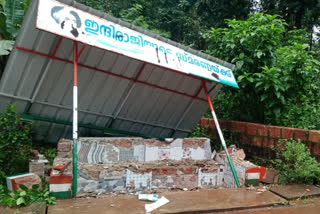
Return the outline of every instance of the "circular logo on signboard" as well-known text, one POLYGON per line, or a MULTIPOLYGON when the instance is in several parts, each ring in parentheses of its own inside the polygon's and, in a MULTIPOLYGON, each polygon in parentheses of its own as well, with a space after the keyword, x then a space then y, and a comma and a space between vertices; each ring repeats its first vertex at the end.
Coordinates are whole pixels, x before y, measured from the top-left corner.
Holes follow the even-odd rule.
POLYGON ((60 25, 61 29, 62 30, 69 33, 75 37, 75 38, 79 36, 79 31, 78 31, 81 26, 81 21, 80 17, 77 12, 74 11, 69 9, 62 6, 56 6, 51 9, 51 16, 55 21, 56 23, 60 25))

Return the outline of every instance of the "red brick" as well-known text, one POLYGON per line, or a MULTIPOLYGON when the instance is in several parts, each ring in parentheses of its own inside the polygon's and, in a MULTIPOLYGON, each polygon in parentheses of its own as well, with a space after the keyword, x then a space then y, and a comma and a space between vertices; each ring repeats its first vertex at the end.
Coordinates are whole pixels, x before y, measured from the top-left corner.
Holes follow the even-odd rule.
POLYGON ((39 159, 39 154, 40 154, 38 150, 31 150, 32 155, 32 159, 37 160, 39 159))
POLYGON ((52 184, 61 184, 72 183, 72 174, 67 174, 55 175, 51 174, 49 179, 49 183, 52 184))
POLYGON ((217 139, 217 130, 215 129, 210 129, 209 132, 209 137, 210 135, 213 139, 217 139))
POLYGON ((164 141, 160 141, 156 139, 144 139, 143 143, 144 141, 144 143, 149 145, 161 147, 167 146, 171 143, 170 142, 164 141))
POLYGON ((176 174, 176 169, 172 168, 161 168, 159 174, 162 175, 171 175, 176 174))
POLYGON ((29 161, 29 172, 37 174, 39 176, 44 176, 44 169, 45 165, 44 163, 40 163, 31 161, 30 163, 29 161))
POLYGON ((72 147, 72 141, 70 140, 64 139, 60 139, 57 146, 57 151, 60 152, 67 152, 71 151, 72 147))
POLYGON ((306 143, 305 144, 310 153, 312 153, 313 145, 313 143, 308 142, 306 143))
POLYGON ((249 123, 247 123, 247 133, 251 135, 256 135, 257 133, 257 124, 249 123))
POLYGON ((209 128, 214 128, 215 130, 216 127, 213 119, 209 119, 209 128))
POLYGON ((303 129, 295 129, 294 132, 294 139, 297 139, 295 140, 300 139, 302 141, 306 141, 307 139, 307 135, 308 131, 303 129))
POLYGON ((281 149, 279 148, 285 149, 286 147, 286 142, 282 140, 275 140, 274 144, 276 149, 281 149))
POLYGON ((237 132, 241 132, 242 133, 246 132, 246 123, 242 122, 236 122, 237 132))
POLYGON ((243 144, 249 144, 250 143, 250 139, 245 135, 242 135, 241 137, 241 141, 239 141, 243 144))
POLYGON ((315 143, 313 146, 312 154, 317 156, 320 155, 320 143, 315 143))
POLYGON ((24 185, 28 188, 32 188, 33 185, 37 184, 41 186, 41 180, 39 176, 35 174, 31 174, 33 175, 28 175, 12 179, 11 181, 12 183, 12 189, 15 190, 21 190, 19 186, 20 184, 24 185))
POLYGON ((269 147, 269 138, 265 137, 264 137, 262 141, 262 146, 265 147, 269 147))
POLYGON ((150 168, 146 170, 147 173, 152 172, 152 174, 153 176, 160 175, 160 171, 159 168, 151 168, 153 169, 150 168))
POLYGON ((320 142, 320 131, 315 131, 311 130, 313 131, 309 131, 309 141, 317 143, 320 142))
POLYGON ((266 126, 264 125, 257 125, 257 129, 259 137, 260 136, 268 136, 268 130, 266 126))
POLYGON ((233 132, 237 131, 237 122, 235 121, 230 121, 231 125, 230 127, 232 131, 235 131, 233 132))
POLYGON ((200 122, 200 126, 203 127, 205 127, 209 125, 209 119, 207 118, 201 118, 200 122))
POLYGON ((275 126, 268 126, 269 134, 270 137, 276 138, 280 138, 280 133, 281 127, 275 126))
POLYGON ((198 139, 190 138, 187 138, 183 139, 183 146, 190 147, 199 147, 203 148, 204 146, 205 141, 206 143, 206 139, 198 139))
POLYGON ((274 139, 270 138, 268 138, 268 146, 269 148, 273 148, 275 146, 274 141, 274 139))
POLYGON ((286 139, 291 139, 293 138, 293 134, 295 129, 293 128, 289 128, 283 127, 281 133, 282 131, 281 138, 286 139))
POLYGON ((252 144, 256 146, 261 146, 262 144, 262 139, 263 138, 259 137, 254 136, 252 139, 252 144))
POLYGON ((185 174, 193 174, 194 170, 194 168, 190 167, 184 167, 186 168, 181 168, 181 171, 185 174))
POLYGON ((128 140, 115 140, 114 139, 113 144, 119 147, 130 148, 132 147, 132 141, 128 140))
POLYGON ((219 120, 219 124, 221 129, 222 130, 227 128, 227 121, 221 120, 219 120))

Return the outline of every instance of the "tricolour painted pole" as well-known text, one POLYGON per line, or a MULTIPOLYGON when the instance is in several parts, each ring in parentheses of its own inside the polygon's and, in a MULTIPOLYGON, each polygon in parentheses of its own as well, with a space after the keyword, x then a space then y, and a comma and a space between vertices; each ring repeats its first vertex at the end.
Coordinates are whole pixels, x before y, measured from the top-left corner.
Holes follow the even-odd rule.
POLYGON ((77 191, 77 151, 78 131, 78 46, 77 41, 74 41, 73 54, 73 160, 72 158, 73 164, 73 181, 72 188, 73 196, 76 197, 77 191))
POLYGON ((214 122, 218 132, 221 142, 226 154, 229 165, 233 175, 234 179, 236 183, 237 187, 240 187, 240 184, 233 164, 227 149, 226 145, 221 129, 217 118, 213 108, 212 103, 210 98, 206 87, 205 82, 203 82, 203 86, 206 96, 210 109, 211 113, 213 117, 214 122))

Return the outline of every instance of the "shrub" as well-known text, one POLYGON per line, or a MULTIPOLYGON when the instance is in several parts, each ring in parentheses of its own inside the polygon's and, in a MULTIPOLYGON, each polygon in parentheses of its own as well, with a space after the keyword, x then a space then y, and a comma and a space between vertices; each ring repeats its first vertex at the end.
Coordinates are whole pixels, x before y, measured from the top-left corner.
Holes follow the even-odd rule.
POLYGON ((0 185, 0 204, 2 204, 6 205, 10 207, 15 206, 25 206, 34 203, 46 202, 48 204, 55 204, 56 202, 56 198, 49 195, 49 186, 47 182, 43 179, 42 180, 42 184, 43 188, 41 189, 40 189, 38 184, 33 186, 29 189, 25 186, 20 184, 19 187, 23 190, 21 191, 11 191, 7 190, 4 186, 0 185))
POLYGON ((285 143, 285 148, 279 147, 276 152, 276 158, 273 162, 277 170, 279 170, 279 183, 300 183, 311 184, 320 182, 320 164, 311 156, 309 151, 305 145, 299 140, 298 141, 292 140, 285 140, 279 143, 285 143))
POLYGON ((31 141, 31 122, 25 122, 20 120, 20 116, 15 112, 16 107, 13 105, 8 105, 6 113, 0 113, 0 178, 2 182, 4 176, 14 174, 20 173, 28 171, 28 161, 30 157, 31 141))

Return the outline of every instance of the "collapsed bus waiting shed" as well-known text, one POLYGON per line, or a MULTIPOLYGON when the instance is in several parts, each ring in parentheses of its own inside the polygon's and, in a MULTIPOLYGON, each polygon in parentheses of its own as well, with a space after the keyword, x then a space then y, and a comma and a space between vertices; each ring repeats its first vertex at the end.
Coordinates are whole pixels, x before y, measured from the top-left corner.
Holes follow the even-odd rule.
POLYGON ((73 81, 78 87, 78 104, 75 108, 79 114, 77 118, 80 136, 99 136, 107 134, 164 138, 173 137, 185 137, 192 131, 208 107, 204 88, 207 88, 211 99, 215 97, 223 84, 238 87, 232 72, 233 65, 154 34, 71 0, 32 0, 7 65, 0 82, 0 111, 4 111, 8 103, 15 103, 22 118, 36 121, 37 140, 55 142, 61 138, 71 138, 72 133, 73 107, 73 81), (74 63, 77 63, 77 80, 73 80, 74 63))

